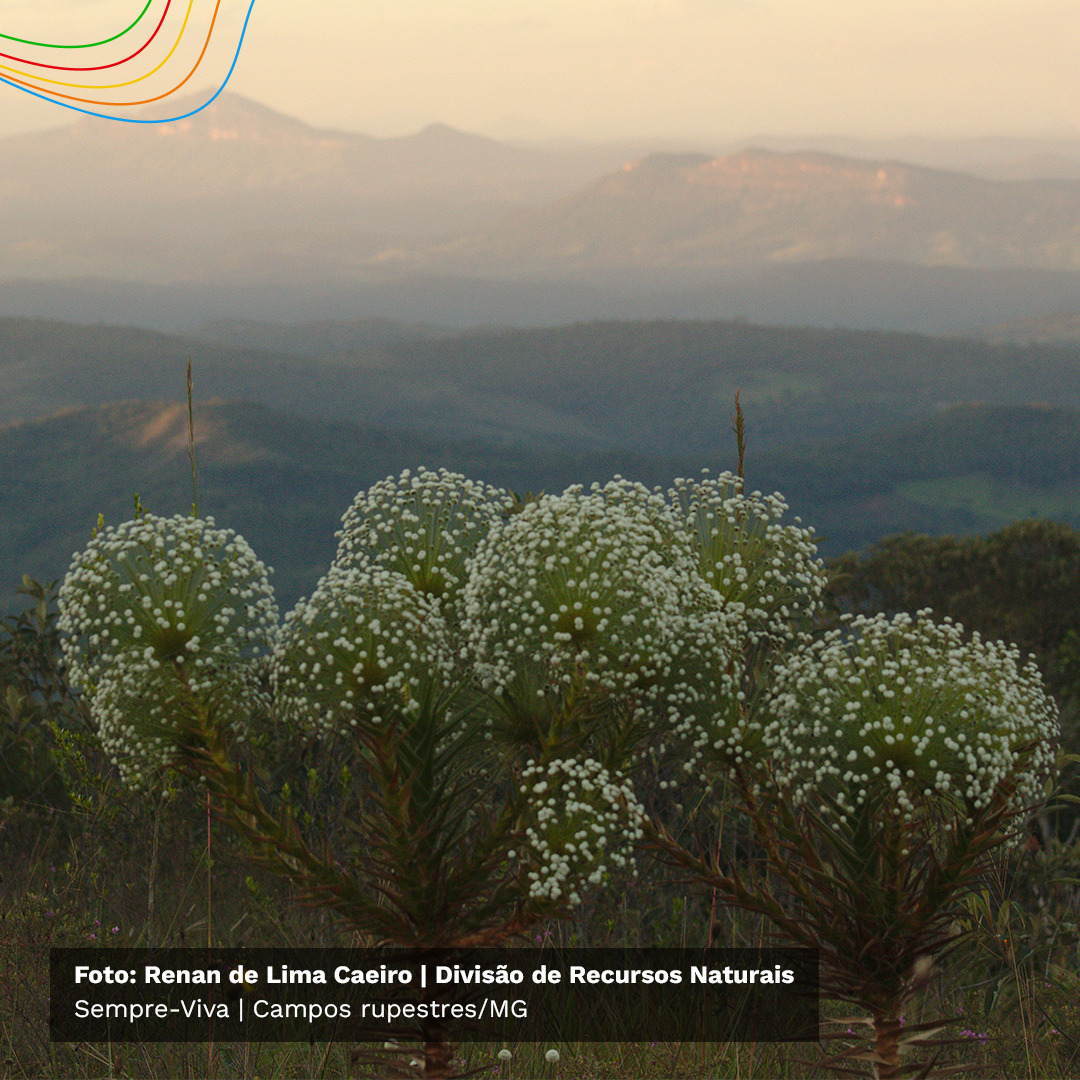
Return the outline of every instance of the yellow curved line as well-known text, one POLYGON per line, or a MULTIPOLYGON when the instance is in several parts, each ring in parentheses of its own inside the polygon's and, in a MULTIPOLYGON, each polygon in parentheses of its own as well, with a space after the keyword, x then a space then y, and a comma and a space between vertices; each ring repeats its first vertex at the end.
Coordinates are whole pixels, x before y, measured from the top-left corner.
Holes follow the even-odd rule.
POLYGON ((81 89, 112 89, 133 85, 148 78, 160 70, 174 54, 185 31, 193 6, 194 0, 189 0, 188 9, 176 41, 164 59, 155 67, 144 75, 129 81, 116 84, 99 85, 95 84, 83 84, 43 78, 33 73, 10 67, 0 64, 0 71, 11 72, 36 80, 35 82, 81 89))
MULTIPOLYGON (((201 63, 207 50, 222 0, 216 0, 214 12, 203 47, 195 63, 185 78, 170 90, 151 98, 138 101, 118 102, 103 101, 98 99, 86 98, 63 94, 53 91, 43 91, 52 97, 67 100, 97 105, 114 107, 119 106, 132 106, 153 103, 166 97, 178 90, 190 80, 201 63)), ((26 83, 16 79, 9 79, 11 83, 33 89, 43 89, 35 83, 26 83)))

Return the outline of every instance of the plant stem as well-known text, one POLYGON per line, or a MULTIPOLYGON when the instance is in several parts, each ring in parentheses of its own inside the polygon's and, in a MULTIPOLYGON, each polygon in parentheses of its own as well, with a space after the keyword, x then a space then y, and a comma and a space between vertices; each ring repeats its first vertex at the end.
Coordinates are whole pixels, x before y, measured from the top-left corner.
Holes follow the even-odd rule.
POLYGON ((896 1001, 885 1013, 875 1013, 873 1018, 876 1043, 876 1056, 874 1062, 876 1080, 897 1080, 901 1075, 899 1037, 902 1027, 899 1015, 900 1002, 896 1001))

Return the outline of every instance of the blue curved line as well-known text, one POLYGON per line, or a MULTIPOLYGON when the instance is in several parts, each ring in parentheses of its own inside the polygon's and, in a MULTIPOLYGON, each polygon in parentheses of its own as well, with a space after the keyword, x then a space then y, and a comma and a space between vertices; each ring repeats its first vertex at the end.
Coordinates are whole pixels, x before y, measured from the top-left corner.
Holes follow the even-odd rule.
POLYGON ((182 120, 197 114, 207 107, 222 93, 232 74, 238 59, 255 2, 251 0, 232 62, 221 85, 209 99, 197 108, 185 114, 163 119, 141 119, 100 113, 58 100, 0 77, 0 82, 48 102, 88 116, 132 124, 161 124, 182 120))

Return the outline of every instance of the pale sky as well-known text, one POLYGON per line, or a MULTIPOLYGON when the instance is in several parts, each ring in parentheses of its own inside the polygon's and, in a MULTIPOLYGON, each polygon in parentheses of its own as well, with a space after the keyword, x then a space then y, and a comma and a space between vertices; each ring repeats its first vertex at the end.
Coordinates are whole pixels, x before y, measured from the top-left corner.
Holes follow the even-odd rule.
MULTIPOLYGON (((669 138, 723 139, 754 135, 1080 135, 1080 0, 257 0, 230 89, 316 125, 387 135, 409 134, 434 121, 494 137, 669 138)), ((146 0, 0 0, 0 33, 48 42, 83 41, 121 29, 138 14, 146 0)), ((70 124, 76 115, 0 84, 0 134, 70 124)), ((222 0, 221 28, 214 36, 217 48, 188 89, 203 89, 224 76, 248 0, 222 0)), ((206 25, 213 0, 194 0, 193 27, 206 25)), ((0 39, 0 52, 18 55, 19 45, 0 39)))

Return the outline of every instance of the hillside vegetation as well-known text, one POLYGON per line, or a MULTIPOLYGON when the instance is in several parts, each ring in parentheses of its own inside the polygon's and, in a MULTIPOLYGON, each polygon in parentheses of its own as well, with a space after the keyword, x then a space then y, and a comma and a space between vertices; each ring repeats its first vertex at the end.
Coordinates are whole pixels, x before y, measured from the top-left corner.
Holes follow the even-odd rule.
POLYGON ((440 334, 426 328, 398 328, 365 320, 286 327, 234 324, 197 339, 121 327, 82 327, 36 320, 0 320, 0 420, 31 419, 64 408, 126 399, 175 400, 181 395, 186 361, 194 359, 198 397, 257 401, 295 414, 395 428, 452 439, 473 438, 532 447, 621 448, 652 456, 709 455, 729 445, 729 414, 734 394, 740 387, 755 452, 836 440, 931 415, 946 405, 965 402, 1023 405, 1041 402, 1080 408, 1080 347, 989 344, 973 339, 862 331, 753 326, 739 321, 671 321, 600 322, 545 329, 486 329, 440 334))
MULTIPOLYGON (((296 418, 254 403, 214 403, 195 408, 200 511, 241 532, 275 571, 275 589, 285 605, 308 593, 330 564, 341 513, 357 492, 389 474, 421 465, 464 471, 515 491, 560 490, 571 482, 601 480, 617 471, 654 483, 670 478, 675 466, 619 451, 577 455, 533 452, 473 442, 450 441, 340 422, 296 418)), ((0 514, 0 557, 5 593, 27 573, 42 581, 63 576, 73 552, 84 546, 101 512, 111 525, 131 517, 136 492, 144 506, 159 514, 188 513, 193 499, 187 450, 186 411, 176 404, 123 402, 65 411, 42 419, 0 427, 0 477, 4 477, 0 514)))
MULTIPOLYGON (((196 408, 200 510, 241 531, 276 571, 275 586, 284 604, 309 591, 328 564, 341 511, 358 491, 389 474, 420 466, 450 468, 517 491, 560 490, 573 482, 589 483, 619 473, 652 485, 696 474, 705 466, 716 472, 736 466, 731 434, 708 453, 661 457, 618 448, 568 450, 443 439, 337 421, 302 419, 253 403, 216 403, 196 408)), ((839 554, 899 532, 974 533, 1037 515, 1080 526, 1080 410, 968 405, 874 435, 790 451, 749 454, 747 486, 784 493, 795 512, 820 532, 824 554, 839 554), (970 492, 977 492, 987 505, 973 505, 970 492)), ((72 552, 84 544, 100 512, 112 524, 131 516, 133 494, 158 513, 187 512, 193 500, 186 446, 186 411, 176 404, 126 402, 73 410, 0 429, 0 474, 5 478, 0 513, 0 563, 13 586, 25 571, 44 581, 63 575, 72 552)))
POLYGON ((768 490, 777 487, 787 493, 790 503, 827 538, 826 550, 832 553, 861 549, 874 540, 904 532, 972 534, 986 532, 1029 518, 1048 518, 1080 526, 1080 410, 1060 408, 974 404, 953 407, 930 417, 863 436, 791 451, 770 453, 750 465, 747 481, 768 490))
POLYGON ((196 397, 212 400, 197 413, 202 510, 242 530, 278 571, 277 588, 289 599, 310 588, 328 560, 339 513, 358 489, 404 468, 445 466, 518 491, 552 490, 621 473, 651 484, 736 465, 730 415, 736 390, 747 417, 749 486, 784 492, 793 509, 824 536, 823 550, 837 555, 899 532, 978 533, 1033 516, 1080 521, 1080 349, 886 333, 759 327, 737 322, 606 322, 547 329, 479 329, 464 333, 362 320, 291 327, 237 322, 209 327, 201 340, 123 327, 86 327, 35 320, 0 320, 0 477, 0 560, 12 585, 27 571, 44 580, 60 576, 101 512, 114 521, 130 515, 133 492, 161 513, 191 506, 182 397, 187 360, 194 360, 196 397))

